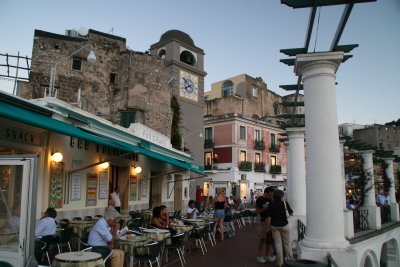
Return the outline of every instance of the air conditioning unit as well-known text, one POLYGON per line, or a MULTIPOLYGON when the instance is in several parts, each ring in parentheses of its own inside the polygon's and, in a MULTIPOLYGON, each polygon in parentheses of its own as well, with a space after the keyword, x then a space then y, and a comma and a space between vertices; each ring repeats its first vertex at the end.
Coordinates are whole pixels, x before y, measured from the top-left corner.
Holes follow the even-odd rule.
POLYGON ((72 37, 78 37, 78 31, 73 29, 71 30, 65 30, 65 35, 72 37))
POLYGON ((241 174, 241 180, 247 180, 247 174, 241 174))

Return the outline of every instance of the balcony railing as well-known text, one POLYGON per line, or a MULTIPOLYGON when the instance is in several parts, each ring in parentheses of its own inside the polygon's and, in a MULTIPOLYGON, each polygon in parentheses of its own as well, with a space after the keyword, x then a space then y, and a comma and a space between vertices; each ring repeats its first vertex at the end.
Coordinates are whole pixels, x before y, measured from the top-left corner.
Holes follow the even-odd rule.
POLYGON ((263 140, 255 140, 254 143, 254 149, 260 150, 264 150, 265 149, 265 145, 263 140))
POLYGON ((254 164, 254 171, 257 172, 265 172, 265 163, 263 162, 257 162, 255 163, 254 164))
POLYGON ((239 165, 239 170, 242 171, 251 171, 252 169, 252 162, 246 161, 241 161, 239 165))
POLYGON ((204 142, 204 148, 213 148, 214 146, 214 144, 213 139, 205 139, 204 142))
POLYGON ((206 170, 212 170, 212 165, 205 165, 204 168, 206 170))
POLYGON ((280 174, 281 172, 281 166, 279 165, 271 165, 270 168, 270 173, 273 174, 280 174))
POLYGON ((297 226, 298 230, 298 236, 297 241, 299 242, 304 239, 307 232, 307 228, 306 227, 302 222, 299 218, 297 226))
POLYGON ((353 218, 354 232, 358 232, 363 231, 369 229, 369 219, 368 221, 369 212, 367 208, 360 207, 353 210, 353 218))
POLYGON ((271 144, 270 149, 269 147, 270 152, 279 153, 280 151, 280 146, 277 144, 271 144))
POLYGON ((381 222, 382 224, 387 223, 391 221, 391 215, 390 206, 382 206, 380 207, 381 215, 381 222))

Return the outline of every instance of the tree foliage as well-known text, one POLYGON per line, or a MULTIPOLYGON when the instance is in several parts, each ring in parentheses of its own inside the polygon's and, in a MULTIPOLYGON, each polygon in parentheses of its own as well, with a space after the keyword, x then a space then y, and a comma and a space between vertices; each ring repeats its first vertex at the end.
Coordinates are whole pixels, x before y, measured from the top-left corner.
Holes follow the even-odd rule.
POLYGON ((171 101, 171 107, 173 114, 172 124, 171 131, 171 143, 174 149, 180 149, 182 138, 181 134, 180 133, 181 115, 181 111, 179 103, 176 97, 177 96, 172 96, 171 101))

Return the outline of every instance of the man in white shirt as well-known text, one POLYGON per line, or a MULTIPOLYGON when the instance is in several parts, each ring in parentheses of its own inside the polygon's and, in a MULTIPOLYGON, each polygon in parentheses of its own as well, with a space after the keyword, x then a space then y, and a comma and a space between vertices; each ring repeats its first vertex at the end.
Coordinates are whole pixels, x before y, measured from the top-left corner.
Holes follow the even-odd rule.
POLYGON ((110 196, 113 200, 114 202, 115 208, 120 214, 121 210, 120 212, 121 205, 120 196, 120 190, 119 186, 115 186, 114 190, 115 191, 111 193, 110 196))
POLYGON ((49 207, 44 214, 44 216, 36 223, 35 230, 35 238, 40 238, 46 236, 55 236, 56 232, 56 224, 55 219, 57 215, 57 211, 53 208, 49 207))
MULTIPOLYGON (((107 246, 112 247, 116 235, 118 230, 119 230, 120 226, 116 221, 116 213, 112 211, 107 211, 101 219, 99 219, 92 229, 89 234, 88 241, 88 245, 94 247, 105 247, 107 246)), ((125 255, 124 251, 117 249, 112 249, 112 254, 110 258, 111 266, 114 267, 123 267, 124 259, 124 255, 125 255)))
POLYGON ((198 215, 198 211, 195 207, 195 202, 194 200, 190 200, 188 203, 187 216, 188 219, 197 219, 198 215))

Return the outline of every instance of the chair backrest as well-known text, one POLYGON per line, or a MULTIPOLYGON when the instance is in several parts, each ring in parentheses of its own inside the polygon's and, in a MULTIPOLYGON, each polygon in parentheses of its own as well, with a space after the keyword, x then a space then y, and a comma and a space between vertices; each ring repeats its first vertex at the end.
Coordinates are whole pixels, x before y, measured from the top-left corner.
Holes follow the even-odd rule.
POLYGON ((66 243, 57 243, 58 253, 69 252, 71 252, 72 251, 71 246, 69 242, 64 242, 66 243))
POLYGON ((94 252, 96 252, 102 255, 103 260, 104 264, 111 255, 112 253, 112 250, 109 248, 105 246, 93 246, 91 251, 94 252))
POLYGON ((83 219, 80 217, 75 217, 71 220, 76 221, 80 221, 83 219))
POLYGON ((85 216, 84 219, 84 221, 93 221, 93 220, 92 216, 85 216))

